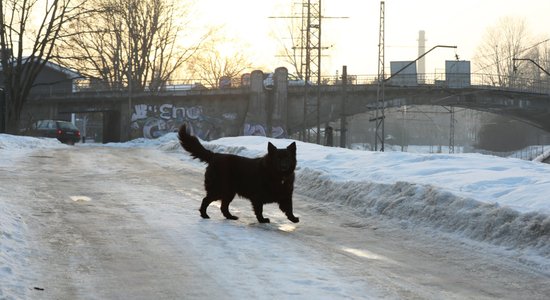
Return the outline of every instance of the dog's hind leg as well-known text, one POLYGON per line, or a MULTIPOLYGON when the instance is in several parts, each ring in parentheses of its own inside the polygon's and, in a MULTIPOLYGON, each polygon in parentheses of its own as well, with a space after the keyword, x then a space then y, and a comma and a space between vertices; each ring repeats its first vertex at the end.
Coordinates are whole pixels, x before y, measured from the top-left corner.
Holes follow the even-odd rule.
POLYGON ((270 219, 268 218, 264 218, 263 215, 263 203, 261 203, 258 201, 252 201, 253 208, 258 222, 263 223, 270 223, 270 219))
POLYGON ((230 195, 229 193, 228 195, 226 195, 222 198, 221 209, 222 214, 228 219, 233 220, 237 220, 238 218, 237 216, 233 216, 229 211, 229 205, 232 201, 234 198, 235 194, 230 195))
POLYGON ((202 203, 200 209, 199 209, 201 217, 207 219, 209 219, 209 217, 206 212, 207 211, 207 207, 214 201, 217 200, 213 197, 212 197, 207 194, 207 195, 202 201, 202 203))

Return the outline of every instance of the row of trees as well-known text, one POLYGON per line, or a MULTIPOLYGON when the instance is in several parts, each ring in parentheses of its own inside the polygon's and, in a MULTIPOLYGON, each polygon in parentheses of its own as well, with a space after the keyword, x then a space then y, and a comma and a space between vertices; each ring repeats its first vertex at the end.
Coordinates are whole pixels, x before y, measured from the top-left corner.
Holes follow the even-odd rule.
POLYGON ((131 84, 132 90, 143 90, 146 86, 151 89, 157 89, 175 73, 198 49, 211 32, 207 31, 196 37, 191 45, 183 46, 179 41, 188 39, 184 30, 185 24, 178 23, 175 18, 185 15, 185 7, 177 7, 176 1, 158 0, 145 1, 131 0, 89 0, 86 5, 97 9, 93 12, 81 16, 64 28, 67 38, 61 39, 56 48, 57 52, 56 61, 74 68, 80 72, 94 77, 110 88, 122 88, 131 84))
POLYGON ((218 48, 219 42, 230 43, 221 37, 221 28, 200 28, 192 26, 192 1, 162 0, 52 0, 48 1, 30 0, 1 0, 0 5, 0 52, 2 84, 5 88, 7 107, 7 132, 16 133, 23 106, 38 75, 48 62, 54 62, 76 70, 87 78, 93 78, 95 83, 109 88, 156 92, 169 80, 179 76, 184 72, 190 76, 214 85, 222 75, 233 77, 251 66, 244 54, 222 54, 218 48))

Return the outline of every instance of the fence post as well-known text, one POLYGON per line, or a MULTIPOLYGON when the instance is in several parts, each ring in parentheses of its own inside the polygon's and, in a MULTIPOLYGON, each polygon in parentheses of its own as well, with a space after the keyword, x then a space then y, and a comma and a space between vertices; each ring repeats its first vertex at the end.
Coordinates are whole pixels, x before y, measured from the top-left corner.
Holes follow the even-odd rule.
POLYGON ((5 91, 2 89, 0 89, 0 133, 6 133, 7 125, 6 126, 7 120, 7 103, 5 97, 5 91))

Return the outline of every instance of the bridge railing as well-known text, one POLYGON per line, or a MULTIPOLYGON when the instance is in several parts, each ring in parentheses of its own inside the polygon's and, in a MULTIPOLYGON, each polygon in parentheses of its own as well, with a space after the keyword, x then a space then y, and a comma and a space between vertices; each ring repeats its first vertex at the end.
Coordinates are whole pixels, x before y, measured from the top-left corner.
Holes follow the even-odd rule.
MULTIPOLYGON (((550 94, 550 79, 537 79, 515 76, 506 76, 482 73, 471 73, 469 77, 468 74, 456 74, 470 84, 465 83, 457 87, 466 87, 470 86, 480 88, 484 88, 513 91, 535 93, 550 94)), ((435 73, 429 73, 413 75, 404 75, 409 77, 407 80, 408 84, 401 83, 396 85, 405 86, 410 86, 411 81, 415 85, 431 85, 443 87, 449 87, 446 78, 446 73, 437 72, 435 73)), ((348 75, 348 84, 357 85, 362 85, 377 84, 378 80, 376 75, 348 75)), ((322 77, 321 83, 327 85, 338 85, 342 82, 341 77, 335 76, 326 76, 322 77)), ((388 85, 395 84, 390 80, 385 83, 388 85)))
POLYGON ((511 91, 544 94, 550 94, 550 80, 546 79, 537 79, 515 76, 502 76, 491 74, 478 74, 474 73, 472 76, 472 85, 476 87, 480 87, 511 91))
MULTIPOLYGON (((515 76, 505 76, 492 74, 478 73, 464 74, 457 74, 459 79, 464 81, 460 84, 449 85, 449 81, 446 80, 446 73, 429 73, 413 75, 404 75, 410 77, 406 79, 407 84, 403 84, 403 81, 396 85, 403 86, 418 85, 430 85, 442 87, 470 87, 491 89, 542 94, 550 94, 550 82, 549 78, 543 79, 537 79, 515 76)), ((378 80, 376 75, 348 75, 348 84, 364 85, 377 84, 378 80)), ((333 85, 339 85, 342 81, 340 77, 336 76, 325 76, 321 81, 322 84, 333 85)), ((390 86, 396 84, 390 80, 385 83, 390 86)))
MULTIPOLYGON (((452 85, 446 78, 446 74, 442 72, 431 73, 412 75, 405 75, 411 77, 406 79, 406 85, 402 82, 398 83, 399 86, 423 85, 430 85, 445 88, 459 87, 464 88, 469 87, 510 91, 543 94, 550 94, 550 82, 549 78, 539 80, 530 78, 515 76, 502 76, 491 74, 478 73, 464 74, 458 74, 463 82, 457 86, 455 81, 452 85)), ((231 80, 231 84, 223 88, 217 86, 213 86, 204 80, 196 79, 192 79, 172 80, 165 83, 161 88, 145 87, 143 91, 139 91, 135 90, 134 93, 152 93, 156 94, 175 93, 185 93, 189 91, 206 90, 231 89, 246 89, 248 85, 239 78, 231 80)), ((43 96, 54 96, 75 94, 82 93, 114 93, 127 94, 129 89, 125 86, 119 87, 114 87, 84 79, 75 81, 72 89, 64 88, 62 89, 55 86, 41 86, 40 91, 35 90, 36 94, 40 93, 43 96)), ((376 85, 378 80, 376 75, 348 75, 347 82, 351 85, 376 85)), ((334 75, 332 76, 323 76, 321 79, 321 85, 339 85, 343 82, 341 76, 334 75)), ((385 83, 390 86, 397 84, 390 80, 385 83)))

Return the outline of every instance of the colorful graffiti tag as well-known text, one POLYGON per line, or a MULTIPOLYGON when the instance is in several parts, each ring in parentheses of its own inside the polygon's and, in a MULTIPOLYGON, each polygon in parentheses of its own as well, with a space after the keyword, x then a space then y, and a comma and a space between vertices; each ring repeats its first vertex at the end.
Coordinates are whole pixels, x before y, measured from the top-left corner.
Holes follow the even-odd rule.
MULTIPOLYGON (((267 130, 264 125, 260 124, 255 124, 245 123, 244 126, 244 132, 243 132, 245 136, 267 136, 267 130)), ((274 138, 285 138, 286 136, 283 127, 279 126, 273 126, 271 136, 274 138)))
MULTIPOLYGON (((176 132, 181 124, 186 124, 192 133, 202 139, 207 140, 218 138, 223 136, 222 125, 223 120, 219 118, 210 117, 205 115, 201 106, 182 107, 171 104, 154 105, 142 104, 134 105, 131 122, 131 134, 132 138, 144 137, 152 139, 157 138, 169 132, 176 132)), ((236 114, 228 113, 223 114, 224 119, 236 119, 236 114)))

